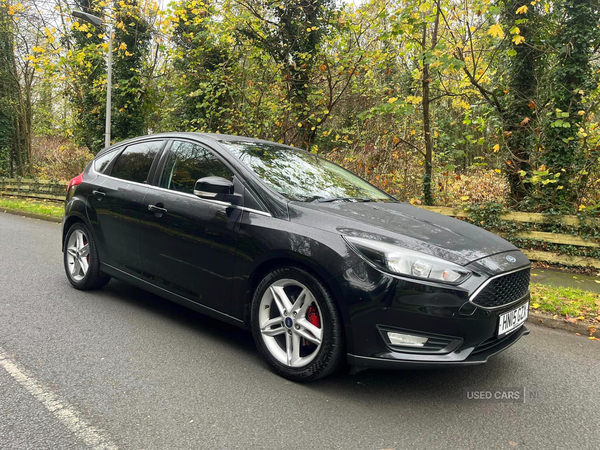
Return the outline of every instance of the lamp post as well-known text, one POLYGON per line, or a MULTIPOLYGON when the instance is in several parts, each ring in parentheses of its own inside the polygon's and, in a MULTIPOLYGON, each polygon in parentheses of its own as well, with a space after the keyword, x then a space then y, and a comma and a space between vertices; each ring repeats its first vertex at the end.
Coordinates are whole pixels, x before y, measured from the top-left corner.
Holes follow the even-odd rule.
MULTIPOLYGON (((105 127, 105 147, 109 147, 111 139, 111 102, 112 80, 112 32, 107 23, 107 31, 109 36, 108 47, 107 76, 106 108, 105 127)), ((72 15, 77 18, 85 21, 97 27, 101 26, 103 22, 101 18, 84 12, 76 10, 72 12, 72 15)))

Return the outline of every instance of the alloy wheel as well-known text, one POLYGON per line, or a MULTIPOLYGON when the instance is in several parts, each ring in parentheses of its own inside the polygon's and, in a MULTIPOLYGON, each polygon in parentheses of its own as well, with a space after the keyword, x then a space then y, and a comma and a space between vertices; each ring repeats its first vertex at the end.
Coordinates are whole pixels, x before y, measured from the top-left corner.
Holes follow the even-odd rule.
POLYGON ((275 282, 265 291, 261 300, 258 317, 261 335, 268 350, 274 358, 282 364, 295 368, 304 367, 314 360, 320 350, 323 338, 324 326, 320 307, 311 291, 301 283, 292 279, 280 279, 275 282))
POLYGON ((90 261, 90 255, 89 242, 84 232, 77 228, 69 237, 66 250, 69 275, 74 280, 79 282, 84 279, 89 269, 90 261))

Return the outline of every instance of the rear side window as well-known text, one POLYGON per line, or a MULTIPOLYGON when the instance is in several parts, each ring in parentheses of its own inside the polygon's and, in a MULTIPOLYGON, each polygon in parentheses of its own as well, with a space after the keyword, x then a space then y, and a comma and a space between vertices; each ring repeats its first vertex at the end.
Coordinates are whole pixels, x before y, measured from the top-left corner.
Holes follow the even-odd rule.
POLYGON ((154 141, 136 144, 129 146, 120 154, 113 167, 110 175, 120 179, 142 183, 147 181, 148 175, 154 159, 163 145, 165 141, 154 141))
POLYGON ((104 173, 104 171, 117 153, 117 149, 113 149, 115 150, 110 151, 95 159, 94 164, 94 168, 97 172, 102 173, 104 173))
POLYGON ((160 187, 186 193, 193 194, 194 187, 197 180, 204 177, 215 176, 224 178, 233 181, 233 174, 217 156, 207 149, 199 145, 187 142, 179 141, 175 141, 170 149, 160 181, 160 187))

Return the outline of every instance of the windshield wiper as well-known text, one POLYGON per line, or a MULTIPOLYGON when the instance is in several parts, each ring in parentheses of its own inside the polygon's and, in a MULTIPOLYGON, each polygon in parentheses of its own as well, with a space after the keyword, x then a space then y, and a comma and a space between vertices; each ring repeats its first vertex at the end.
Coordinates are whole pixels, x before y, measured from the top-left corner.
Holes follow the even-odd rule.
POLYGON ((341 197, 324 197, 326 198, 321 197, 323 198, 318 198, 314 200, 313 201, 321 203, 330 202, 340 201, 359 202, 371 202, 376 200, 365 198, 341 197))

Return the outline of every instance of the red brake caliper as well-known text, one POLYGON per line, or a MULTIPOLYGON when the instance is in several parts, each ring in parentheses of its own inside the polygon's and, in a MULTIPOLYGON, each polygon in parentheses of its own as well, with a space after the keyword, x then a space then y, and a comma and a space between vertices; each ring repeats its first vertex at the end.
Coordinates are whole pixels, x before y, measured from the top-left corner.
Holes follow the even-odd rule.
MULTIPOLYGON (((319 314, 317 309, 315 305, 310 305, 306 313, 306 317, 309 323, 313 325, 318 328, 321 328, 321 326, 319 314)), ((305 341, 304 345, 309 345, 310 343, 309 341, 305 339, 305 341)))

